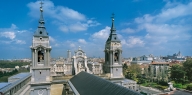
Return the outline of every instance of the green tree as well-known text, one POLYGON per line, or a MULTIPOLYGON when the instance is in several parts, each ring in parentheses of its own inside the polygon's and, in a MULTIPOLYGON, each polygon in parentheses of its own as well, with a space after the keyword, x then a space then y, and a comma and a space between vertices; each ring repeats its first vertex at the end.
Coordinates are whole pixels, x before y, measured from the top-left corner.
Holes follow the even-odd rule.
POLYGON ((189 81, 192 82, 192 59, 188 59, 183 63, 184 71, 186 72, 186 76, 187 76, 189 81))
POLYGON ((3 77, 3 73, 4 72, 0 71, 0 77, 3 77))
POLYGON ((138 81, 138 79, 141 75, 141 69, 138 64, 130 64, 132 65, 128 66, 127 74, 127 78, 132 79, 136 81, 138 81))
POLYGON ((187 86, 187 90, 192 90, 192 84, 188 84, 187 86))
POLYGON ((147 75, 146 79, 147 78, 149 82, 153 82, 153 77, 155 76, 156 78, 156 75, 154 73, 154 67, 153 66, 149 66, 148 71, 148 73, 146 73, 146 77, 147 75))
POLYGON ((176 64, 175 66, 174 64, 171 68, 171 74, 170 78, 177 83, 183 83, 184 84, 186 80, 185 77, 186 72, 184 70, 183 66, 176 64))
POLYGON ((20 67, 24 65, 29 65, 30 63, 31 62, 26 62, 12 61, 13 62, 9 61, 2 61, 1 59, 0 63, 0 67, 3 68, 15 68, 15 66, 19 66, 20 67))
POLYGON ((123 64, 123 74, 126 78, 127 74, 128 68, 127 64, 123 64))

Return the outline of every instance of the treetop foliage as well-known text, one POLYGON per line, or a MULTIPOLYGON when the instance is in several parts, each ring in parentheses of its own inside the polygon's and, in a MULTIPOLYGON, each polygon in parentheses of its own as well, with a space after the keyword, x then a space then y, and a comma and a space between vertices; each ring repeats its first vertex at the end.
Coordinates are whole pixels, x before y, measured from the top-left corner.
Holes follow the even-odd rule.
POLYGON ((0 68, 15 68, 15 66, 20 66, 18 67, 25 65, 30 65, 30 63, 28 62, 24 62, 14 61, 10 62, 12 61, 0 61, 0 68))

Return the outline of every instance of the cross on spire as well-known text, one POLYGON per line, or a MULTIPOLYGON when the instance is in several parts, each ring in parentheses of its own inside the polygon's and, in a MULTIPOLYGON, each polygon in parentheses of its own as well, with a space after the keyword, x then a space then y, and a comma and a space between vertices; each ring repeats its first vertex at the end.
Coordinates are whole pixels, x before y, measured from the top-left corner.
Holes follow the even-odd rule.
POLYGON ((40 5, 40 11, 43 12, 43 9, 42 8, 44 3, 42 1, 44 0, 38 0, 42 2, 40 2, 41 7, 40 5))
POLYGON ((112 13, 112 18, 111 16, 112 20, 113 21, 114 21, 115 15, 116 14, 112 13))
POLYGON ((112 18, 111 16, 112 20, 112 24, 111 29, 111 33, 114 33, 115 32, 114 19, 114 15, 116 14, 112 13, 112 18))
POLYGON ((42 37, 48 37, 48 32, 47 34, 46 29, 44 25, 45 24, 43 16, 43 3, 44 5, 43 0, 38 0, 38 2, 40 5, 40 15, 38 28, 34 35, 35 36, 40 37, 44 36, 42 37))
POLYGON ((40 2, 41 6, 41 8, 44 3, 42 1, 44 0, 38 0, 42 2, 40 2))

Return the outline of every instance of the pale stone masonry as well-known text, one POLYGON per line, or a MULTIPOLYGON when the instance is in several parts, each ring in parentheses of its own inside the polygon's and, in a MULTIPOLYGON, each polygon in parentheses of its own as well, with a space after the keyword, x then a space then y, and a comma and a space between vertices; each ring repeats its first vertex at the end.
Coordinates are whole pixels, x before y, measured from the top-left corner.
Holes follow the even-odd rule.
POLYGON ((50 88, 51 84, 50 75, 50 55, 51 47, 49 43, 49 38, 48 34, 44 25, 45 23, 43 17, 43 12, 42 5, 43 3, 41 2, 40 12, 41 12, 39 21, 39 25, 34 35, 33 36, 32 46, 29 48, 31 48, 32 56, 32 65, 30 71, 32 75, 31 80, 31 82, 30 95, 50 95, 50 88))

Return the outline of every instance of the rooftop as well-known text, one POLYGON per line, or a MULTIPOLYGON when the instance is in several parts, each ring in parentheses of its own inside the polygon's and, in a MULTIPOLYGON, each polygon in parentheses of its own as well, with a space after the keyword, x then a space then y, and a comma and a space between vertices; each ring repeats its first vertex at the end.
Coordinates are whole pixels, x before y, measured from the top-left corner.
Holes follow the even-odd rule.
POLYGON ((31 77, 31 73, 20 73, 16 75, 15 75, 9 78, 20 78, 20 79, 14 82, 10 83, 0 83, 0 92, 4 92, 2 93, 6 92, 14 87, 26 79, 30 77, 31 77))
POLYGON ((80 95, 140 95, 139 93, 132 90, 126 88, 122 86, 118 85, 106 80, 96 76, 82 71, 83 72, 81 72, 73 77, 73 78, 70 79, 70 81, 73 85, 80 95))
POLYGON ((29 73, 21 73, 17 74, 13 76, 9 77, 10 78, 19 78, 20 79, 25 77, 29 75, 29 73))
POLYGON ((12 83, 3 82, 1 83, 0 84, 0 90, 5 87, 9 85, 10 84, 12 83))

